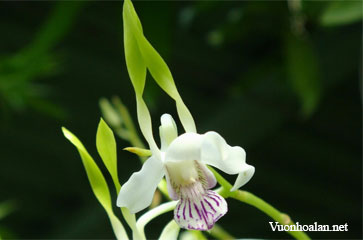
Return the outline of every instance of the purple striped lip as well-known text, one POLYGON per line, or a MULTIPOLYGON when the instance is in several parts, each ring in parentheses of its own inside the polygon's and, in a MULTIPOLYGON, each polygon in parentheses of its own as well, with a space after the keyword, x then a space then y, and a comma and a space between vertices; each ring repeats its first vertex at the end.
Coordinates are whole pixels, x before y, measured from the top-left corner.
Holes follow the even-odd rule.
POLYGON ((201 192, 195 199, 193 194, 179 200, 178 205, 174 210, 174 218, 178 225, 182 228, 198 230, 209 230, 214 226, 215 222, 219 220, 226 213, 228 209, 226 201, 220 196, 210 190, 201 192), (189 214, 186 212, 189 211, 189 214))

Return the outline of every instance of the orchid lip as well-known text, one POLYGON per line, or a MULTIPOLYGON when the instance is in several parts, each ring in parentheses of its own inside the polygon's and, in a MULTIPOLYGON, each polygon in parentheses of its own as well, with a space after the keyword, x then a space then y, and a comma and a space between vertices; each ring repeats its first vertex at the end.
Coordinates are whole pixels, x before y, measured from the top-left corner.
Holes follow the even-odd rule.
POLYGON ((198 230, 210 230, 214 225, 228 210, 227 204, 224 198, 213 191, 207 189, 200 197, 194 198, 181 198, 174 210, 174 219, 180 227, 187 229, 198 230))

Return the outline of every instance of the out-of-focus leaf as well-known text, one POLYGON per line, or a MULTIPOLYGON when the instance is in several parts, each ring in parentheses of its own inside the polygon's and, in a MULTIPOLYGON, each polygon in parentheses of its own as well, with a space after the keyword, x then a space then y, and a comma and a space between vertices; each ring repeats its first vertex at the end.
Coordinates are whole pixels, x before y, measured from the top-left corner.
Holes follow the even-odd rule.
POLYGON ((324 10, 320 20, 321 24, 325 26, 336 26, 348 24, 353 23, 362 19, 363 14, 362 5, 362 1, 355 1, 350 0, 346 1, 334 1, 330 2, 326 9, 324 10))
POLYGON ((50 16, 37 34, 31 44, 25 49, 24 49, 27 55, 31 55, 34 57, 39 54, 43 54, 55 45, 69 30, 72 24, 74 19, 77 15, 80 10, 86 2, 82 1, 63 2, 57 2, 50 15, 50 16))
POLYGON ((116 190, 116 192, 119 192, 120 188, 120 184, 118 179, 117 168, 117 157, 116 144, 113 132, 112 131, 104 121, 101 117, 98 127, 96 139, 96 144, 98 152, 100 155, 103 161, 113 180, 116 190))
POLYGON ((10 201, 7 201, 0 203, 0 220, 4 218, 10 214, 10 213, 14 211, 16 207, 14 202, 9 200, 10 201))
POLYGON ((121 117, 109 101, 105 98, 101 98, 99 101, 99 105, 102 112, 102 114, 105 119, 111 126, 112 127, 120 127, 122 123, 122 121, 121 117))
POLYGON ((315 111, 320 99, 321 95, 321 82, 319 68, 319 63, 315 52, 311 43, 308 39, 290 35, 287 39, 287 47, 286 52, 287 56, 286 60, 286 64, 288 76, 287 77, 288 81, 300 100, 302 107, 302 114, 306 117, 308 117, 315 111))
POLYGON ((62 109, 38 99, 43 98, 44 94, 34 93, 36 86, 32 83, 39 78, 48 76, 56 72, 58 64, 51 50, 64 36, 69 30, 77 14, 85 2, 83 1, 77 1, 73 2, 62 2, 56 3, 49 17, 40 28, 32 41, 28 45, 12 56, 0 59, 0 95, 10 107, 16 110, 22 110, 28 107, 32 107, 41 112, 52 116, 61 119, 65 117, 62 109), (39 103, 30 104, 31 101, 39 103))
MULTIPOLYGON (((134 43, 138 49, 137 54, 141 54, 143 60, 143 64, 145 64, 149 70, 154 79, 163 90, 171 97, 176 101, 176 105, 179 117, 184 127, 187 132, 196 132, 195 124, 193 118, 188 109, 185 105, 179 94, 174 82, 172 75, 169 68, 158 52, 157 52, 143 34, 140 21, 130 0, 126 0, 124 3, 123 13, 124 19, 124 25, 127 25, 128 29, 128 34, 131 34, 134 39, 137 41, 134 43)), ((125 44, 125 53, 126 51, 126 42, 125 44)))
POLYGON ((115 215, 112 209, 112 206, 110 194, 106 181, 102 173, 94 161, 78 138, 69 131, 66 128, 62 127, 63 134, 77 149, 80 155, 88 177, 92 189, 96 197, 105 210, 111 222, 112 227, 117 238, 118 239, 128 239, 126 232, 121 222, 115 215))

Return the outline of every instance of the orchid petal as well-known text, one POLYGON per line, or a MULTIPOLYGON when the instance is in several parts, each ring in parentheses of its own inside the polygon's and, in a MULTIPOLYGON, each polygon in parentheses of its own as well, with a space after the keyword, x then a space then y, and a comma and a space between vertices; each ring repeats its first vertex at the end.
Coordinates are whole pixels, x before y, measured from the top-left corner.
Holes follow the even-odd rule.
POLYGON ((253 166, 246 164, 245 163, 243 168, 244 168, 238 176, 235 182, 233 187, 229 190, 232 191, 233 191, 237 190, 248 182, 252 177, 254 175, 255 169, 253 166))
POLYGON ((210 230, 214 226, 215 222, 221 218, 228 210, 227 204, 224 198, 218 194, 213 191, 208 190, 201 198, 182 198, 178 203, 174 210, 174 219, 180 227, 187 229, 202 230, 210 230))
POLYGON ((229 146, 226 142, 218 133, 214 132, 208 132, 202 136, 204 137, 201 147, 201 161, 206 164, 213 166, 229 174, 239 174, 239 175, 232 189, 233 190, 237 189, 246 183, 250 180, 254 173, 254 167, 246 164, 246 154, 243 148, 237 146, 233 147, 229 146))
POLYGON ((154 193, 158 184, 161 180, 164 175, 164 170, 162 162, 158 158, 150 157, 143 165, 141 170, 139 172, 133 173, 129 180, 123 185, 118 196, 117 203, 117 207, 127 207, 131 213, 135 213, 142 210, 151 204, 154 193))
POLYGON ((160 135, 161 141, 161 150, 164 151, 170 144, 173 140, 177 138, 178 135, 177 128, 176 124, 174 120, 170 114, 163 114, 161 117, 161 125, 159 128, 160 135))
POLYGON ((194 133, 184 133, 174 140, 169 146, 166 152, 165 157, 165 162, 172 161, 196 160, 200 161, 200 147, 203 139, 202 135, 194 133))

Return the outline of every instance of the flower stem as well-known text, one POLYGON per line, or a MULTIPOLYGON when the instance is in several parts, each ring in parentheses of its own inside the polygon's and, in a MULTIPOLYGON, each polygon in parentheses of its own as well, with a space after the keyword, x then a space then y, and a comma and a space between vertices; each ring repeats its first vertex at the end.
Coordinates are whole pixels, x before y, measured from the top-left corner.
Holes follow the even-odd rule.
MULTIPOLYGON (((287 214, 282 213, 272 206, 260 198, 249 192, 240 190, 231 192, 232 185, 225 179, 215 170, 210 167, 208 168, 212 171, 221 187, 216 191, 221 195, 226 198, 230 197, 253 206, 266 214, 276 221, 283 225, 296 225, 290 218, 287 214)), ((310 239, 307 234, 302 231, 286 231, 295 238, 299 240, 303 240, 310 239)))
MULTIPOLYGON (((229 195, 230 197, 253 206, 257 208, 269 216, 276 221, 277 221, 282 225, 295 225, 295 224, 287 214, 282 213, 278 210, 260 198, 251 193, 244 191, 239 190, 233 192, 229 195)), ((302 231, 286 231, 295 238, 299 240, 306 239, 310 239, 307 234, 302 231)))

